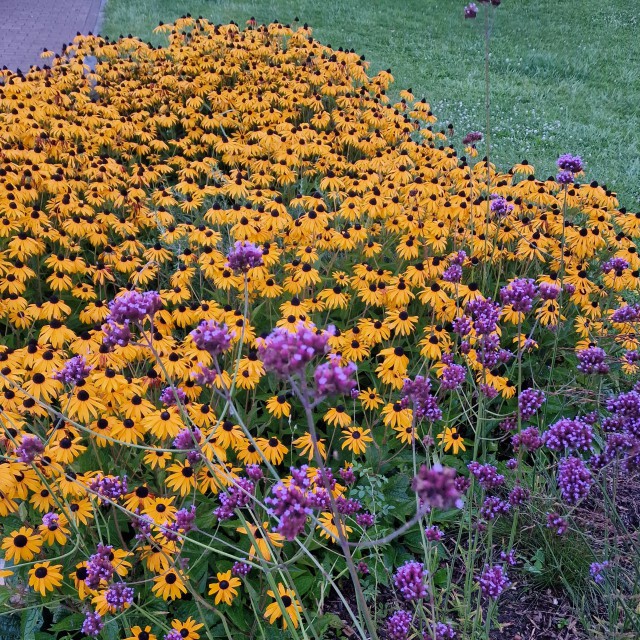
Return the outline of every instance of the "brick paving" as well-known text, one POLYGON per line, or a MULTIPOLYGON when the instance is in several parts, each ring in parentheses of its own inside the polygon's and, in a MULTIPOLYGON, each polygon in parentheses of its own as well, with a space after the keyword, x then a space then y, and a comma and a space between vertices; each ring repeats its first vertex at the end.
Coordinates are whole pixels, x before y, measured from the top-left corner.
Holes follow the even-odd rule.
POLYGON ((20 69, 26 72, 31 65, 48 65, 48 61, 40 58, 40 53, 46 48, 57 53, 61 51, 63 44, 71 42, 78 32, 85 34, 91 31, 95 34, 103 0, 0 0, 0 68, 5 66, 12 70, 20 69))

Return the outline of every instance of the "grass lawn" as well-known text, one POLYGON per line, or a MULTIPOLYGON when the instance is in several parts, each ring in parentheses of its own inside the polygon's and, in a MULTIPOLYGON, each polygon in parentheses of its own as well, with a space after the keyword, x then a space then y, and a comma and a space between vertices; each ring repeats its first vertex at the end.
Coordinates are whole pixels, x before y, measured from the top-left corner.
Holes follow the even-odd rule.
MULTIPOLYGON (((619 194, 621 205, 635 211, 640 203, 640 17, 637 0, 578 0, 505 0, 495 13, 491 50, 492 94, 492 157, 502 168, 524 158, 535 164, 539 178, 555 172, 554 160, 561 152, 580 154, 586 162, 588 178, 602 181, 619 194)), ((252 15, 260 22, 291 22, 296 16, 313 27, 315 38, 334 47, 353 48, 372 62, 372 69, 391 68, 397 89, 412 87, 417 98, 425 95, 442 124, 453 123, 459 140, 469 130, 484 130, 484 77, 482 20, 464 21, 462 12, 465 0, 273 0, 108 0, 102 32, 112 38, 130 33, 159 44, 163 39, 150 33, 160 20, 168 22, 187 12, 220 23, 233 20, 242 25, 252 15)))

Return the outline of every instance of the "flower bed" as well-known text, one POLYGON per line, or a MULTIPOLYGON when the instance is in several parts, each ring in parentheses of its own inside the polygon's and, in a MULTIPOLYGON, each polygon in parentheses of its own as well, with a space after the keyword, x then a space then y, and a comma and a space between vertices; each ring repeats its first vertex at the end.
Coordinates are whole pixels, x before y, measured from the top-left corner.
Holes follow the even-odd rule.
MULTIPOLYGON (((356 53, 323 47, 305 27, 217 25, 187 17, 158 29, 169 34, 169 46, 156 49, 130 37, 111 43, 94 36, 80 37, 52 67, 19 77, 5 71, 0 95, 0 309, 4 333, 0 373, 4 463, 0 468, 4 602, 15 609, 45 603, 56 615, 49 628, 138 639, 220 637, 321 637, 346 629, 357 638, 477 637, 495 621, 497 599, 519 578, 517 565, 533 561, 523 550, 533 529, 552 548, 556 537, 581 535, 572 514, 601 479, 634 471, 640 449, 638 359, 640 215, 621 209, 614 194, 595 184, 580 184, 581 160, 569 155, 560 157, 558 176, 540 181, 526 162, 504 172, 476 157, 481 135, 467 135, 462 145, 439 129, 427 103, 403 91, 395 104, 387 96, 391 74, 367 75, 367 63, 356 53), (98 58, 94 72, 83 65, 89 54, 98 58), (323 614, 337 601, 345 615, 323 614)), ((611 549, 603 544, 583 557, 599 585, 607 584, 611 549)), ((626 586, 630 567, 620 565, 616 579, 626 586)))

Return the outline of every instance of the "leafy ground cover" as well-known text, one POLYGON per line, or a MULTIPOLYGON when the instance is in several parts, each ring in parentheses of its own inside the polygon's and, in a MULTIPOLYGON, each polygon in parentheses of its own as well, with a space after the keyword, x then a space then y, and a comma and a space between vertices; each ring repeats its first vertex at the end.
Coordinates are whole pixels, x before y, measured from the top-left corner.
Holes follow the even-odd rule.
POLYGON ((249 24, 246 30, 187 17, 155 30, 169 45, 153 48, 132 37, 110 43, 96 36, 81 37, 49 68, 18 77, 4 71, 0 108, 0 288, 2 292, 0 521, 4 561, 0 599, 6 613, 21 611, 22 637, 42 640, 83 637, 177 640, 181 638, 347 638, 396 640, 515 637, 634 637, 639 631, 637 486, 640 444, 638 215, 621 207, 614 193, 584 179, 583 158, 562 153, 551 179, 538 179, 532 163, 519 162, 505 172, 481 155, 484 143, 479 132, 442 133, 429 104, 405 90, 392 93, 389 72, 371 73, 359 53, 329 48, 315 40, 309 27, 249 24), (98 61, 92 73, 82 63, 89 54, 98 61))
MULTIPOLYGON (((640 114, 637 105, 640 88, 640 42, 637 37, 640 20, 635 0, 616 0, 606 4, 593 0, 582 0, 578 6, 572 0, 509 0, 495 17, 491 44, 494 159, 503 170, 526 157, 544 177, 555 173, 554 159, 567 150, 581 153, 587 164, 587 180, 597 179, 618 191, 623 206, 637 210, 640 199, 640 114)), ((461 9, 444 0, 370 1, 364 5, 356 0, 317 2, 310 0, 235 1, 183 0, 108 0, 102 32, 113 38, 131 33, 159 44, 162 40, 151 32, 160 20, 170 21, 187 12, 217 22, 243 22, 253 15, 260 22, 293 22, 295 17, 313 26, 315 37, 325 44, 353 49, 367 57, 375 71, 391 68, 398 88, 412 88, 417 98, 426 97, 443 127, 452 122, 461 137, 468 130, 484 129, 483 42, 476 23, 460 21, 461 9)))

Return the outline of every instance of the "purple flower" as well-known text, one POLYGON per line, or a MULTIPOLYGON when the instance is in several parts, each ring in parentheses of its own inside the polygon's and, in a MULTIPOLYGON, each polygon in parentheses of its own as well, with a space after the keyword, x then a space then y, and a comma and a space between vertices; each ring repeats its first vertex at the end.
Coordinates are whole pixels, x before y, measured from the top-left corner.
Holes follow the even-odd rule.
POLYGON ((183 533, 187 533, 195 528, 196 511, 196 507, 193 503, 189 508, 182 508, 177 511, 175 515, 175 524, 178 530, 182 531, 183 533))
POLYGON ((556 451, 587 451, 591 448, 593 439, 593 428, 581 419, 571 419, 563 418, 550 426, 548 431, 542 437, 548 449, 556 451))
POLYGON ((467 133, 465 137, 462 139, 462 143, 465 145, 473 144, 482 140, 484 135, 478 131, 472 131, 467 133))
POLYGON ((586 497, 589 493, 592 481, 591 473, 583 461, 579 458, 571 456, 561 459, 558 465, 557 483, 563 498, 568 504, 576 504, 586 497))
POLYGON ((235 510, 245 507, 250 503, 255 489, 254 485, 249 478, 235 478, 234 483, 224 492, 218 495, 220 506, 214 510, 214 515, 220 520, 228 520, 233 518, 235 510))
POLYGON ((451 363, 444 367, 443 366, 440 382, 441 389, 448 390, 454 390, 460 387, 464 382, 466 375, 466 369, 461 365, 451 363))
POLYGON ((166 386, 162 391, 160 395, 160 399, 163 404, 167 406, 173 406, 178 403, 185 404, 187 400, 186 394, 180 387, 166 386))
POLYGON ((163 636, 163 640, 183 640, 181 633, 177 629, 173 629, 163 636))
POLYGON ((186 428, 180 431, 173 441, 173 448, 181 450, 189 450, 197 448, 202 438, 202 432, 196 427, 191 428, 186 428))
POLYGON ((364 529, 371 527, 375 524, 375 519, 374 515, 368 512, 364 512, 356 515, 355 519, 357 524, 364 529))
POLYGON ((270 508, 269 513, 279 519, 278 524, 275 530, 284 536, 286 540, 292 541, 304 530, 308 517, 313 513, 307 494, 310 487, 310 482, 307 476, 307 466, 303 465, 300 469, 291 468, 292 479, 288 485, 280 482, 273 488, 271 496, 266 498, 265 502, 270 508))
POLYGON ((511 491, 508 498, 509 502, 512 506, 519 506, 525 504, 528 500, 530 496, 529 490, 517 484, 511 491))
POLYGON ((92 481, 90 484, 90 489, 106 500, 114 501, 114 502, 122 498, 128 492, 128 481, 126 475, 122 477, 114 476, 107 476, 103 477, 100 473, 92 481))
POLYGON ((339 470, 339 474, 341 478, 347 485, 353 485, 356 481, 356 477, 352 466, 348 466, 339 470))
POLYGON ((233 575, 240 577, 246 577, 250 572, 252 568, 249 564, 241 562, 235 562, 231 570, 233 575))
POLYGON ((602 562, 595 562, 590 565, 590 574, 591 576, 597 584, 603 584, 605 580, 605 576, 603 574, 610 565, 610 561, 606 561, 602 562))
POLYGON ((54 531, 58 528, 59 524, 59 515, 53 512, 48 512, 42 517, 42 521, 43 525, 47 527, 49 530, 54 531))
POLYGON ((318 366, 314 373, 314 379, 316 388, 317 396, 321 397, 335 395, 348 395, 357 384, 353 377, 357 370, 356 364, 352 362, 348 362, 345 366, 341 366, 341 357, 332 355, 329 362, 323 363, 318 366))
POLYGON ((156 312, 162 309, 163 305, 159 293, 155 291, 140 293, 136 291, 129 291, 113 299, 109 305, 109 312, 108 320, 112 323, 123 325, 127 322, 135 323, 139 323, 147 316, 153 317, 156 312))
POLYGON ((574 156, 570 154, 562 154, 558 159, 556 163, 559 170, 568 171, 574 174, 583 171, 583 163, 582 159, 578 156, 574 156))
POLYGON ((31 435, 26 435, 22 437, 20 444, 16 449, 16 453, 20 462, 27 464, 31 464, 37 456, 41 454, 44 450, 44 445, 38 437, 31 435))
POLYGON ((540 448, 544 443, 543 438, 542 438, 538 429, 534 427, 530 427, 517 434, 512 437, 511 441, 514 451, 518 451, 521 447, 528 451, 532 452, 540 448))
POLYGON ((615 310, 611 315, 612 322, 619 323, 629 323, 640 322, 640 303, 635 305, 625 305, 615 310))
POLYGON ((425 582, 427 578, 428 573, 423 564, 416 561, 408 561, 395 572, 394 579, 394 584, 406 601, 413 601, 422 599, 426 597, 428 593, 425 582))
POLYGON ((466 466, 469 470, 478 481, 481 486, 486 490, 494 489, 504 484, 505 476, 498 473, 496 467, 490 464, 481 464, 476 461, 473 461, 466 466))
POLYGON ((117 611, 125 609, 132 604, 134 596, 134 592, 133 588, 127 586, 127 584, 123 582, 118 582, 109 586, 106 592, 105 597, 106 602, 112 607, 114 607, 117 611))
POLYGON ((444 534, 440 528, 434 525, 426 527, 424 532, 426 537, 427 541, 432 542, 436 542, 440 541, 444 538, 444 534))
POLYGON ((558 172, 556 176, 556 180, 559 184, 566 185, 572 184, 574 181, 574 175, 572 172, 565 170, 558 172))
POLYGON ((474 3, 470 3, 464 7, 464 19, 475 19, 478 13, 478 6, 474 3))
POLYGON ((107 347, 111 348, 117 346, 126 347, 129 343, 132 337, 129 320, 120 325, 110 321, 103 326, 104 335, 103 344, 107 347))
POLYGON ((439 621, 431 631, 425 631, 423 634, 423 640, 455 640, 457 636, 455 631, 451 625, 440 622, 439 621))
POLYGON ((503 304, 510 305, 514 311, 522 313, 527 313, 531 311, 533 307, 533 301, 538 293, 538 288, 533 279, 525 278, 520 278, 514 280, 500 290, 500 297, 503 304))
POLYGON ((327 332, 321 332, 313 327, 307 327, 300 322, 295 333, 280 327, 274 329, 259 347, 259 353, 266 371, 270 372, 281 378, 286 378, 293 375, 302 373, 306 365, 318 356, 326 354, 328 350, 328 339, 335 332, 331 326, 327 332))
POLYGON ((601 269, 604 274, 608 273, 613 270, 615 271, 617 276, 622 275, 622 272, 630 267, 629 262, 623 259, 618 257, 614 257, 605 262, 601 265, 601 269))
POLYGON ((507 552, 505 551, 501 551, 500 556, 500 560, 507 563, 510 566, 514 566, 517 564, 516 551, 513 549, 507 552))
POLYGON ((104 626, 104 623, 101 616, 96 612, 90 611, 86 613, 81 629, 82 633, 88 636, 97 637, 100 633, 104 626))
POLYGON ((591 347, 578 352, 577 357, 579 362, 577 369, 581 372, 587 374, 592 374, 605 375, 610 372, 610 367, 605 361, 607 356, 605 351, 598 347, 591 347))
POLYGON ((213 320, 206 320, 201 322, 197 328, 190 332, 190 336, 198 349, 206 351, 214 357, 218 356, 228 350, 231 344, 231 340, 232 336, 226 325, 218 323, 213 320))
POLYGON ((546 282, 542 282, 539 286, 539 292, 541 299, 546 300, 555 300, 558 298, 560 291, 560 287, 556 285, 546 282))
POLYGON ((555 531, 558 536, 562 536, 568 529, 568 524, 566 520, 555 512, 551 512, 547 514, 547 522, 546 527, 555 531))
POLYGON ((541 390, 530 388, 522 391, 518 399, 518 405, 522 419, 525 420, 529 420, 534 416, 544 403, 546 399, 545 393, 541 390))
POLYGON ((442 279, 447 282, 456 283, 461 282, 463 273, 462 268, 459 264, 452 264, 443 272, 442 279))
POLYGON ((479 512, 480 517, 488 521, 493 520, 502 515, 508 514, 511 508, 511 503, 496 496, 487 496, 484 500, 483 504, 480 509, 479 512))
POLYGON ((456 318, 453 322, 453 331, 459 335, 463 337, 469 334, 471 330, 472 326, 472 320, 467 316, 463 315, 456 318))
POLYGON ((250 464, 245 467, 245 471, 247 475, 253 482, 257 482, 263 478, 264 474, 260 466, 256 464, 250 464))
POLYGON ((442 413, 438 405, 436 397, 431 394, 431 385, 429 379, 422 376, 416 376, 414 380, 406 379, 402 387, 401 404, 404 408, 412 407, 414 418, 418 421, 425 419, 432 422, 442 419, 442 413))
POLYGON ((264 265, 263 258, 263 251, 259 246, 247 241, 236 241, 234 247, 229 253, 227 257, 227 264, 230 269, 237 273, 245 273, 250 269, 264 265))
POLYGON ((389 640, 406 640, 411 629, 413 619, 411 614, 404 610, 398 610, 387 619, 386 629, 389 640))
POLYGON ((497 599, 511 584, 508 578, 505 570, 502 565, 498 565, 491 567, 486 565, 483 572, 477 579, 478 584, 479 583, 481 592, 483 596, 488 598, 497 599))
POLYGON ((456 483, 456 471, 452 468, 443 466, 437 462, 430 470, 426 465, 422 465, 413 481, 412 485, 423 504, 431 508, 448 509, 454 507, 461 508, 463 503, 461 497, 462 493, 459 489, 456 483))
POLYGON ((100 585, 101 581, 110 581, 114 572, 114 568, 112 564, 113 552, 113 546, 98 544, 96 549, 96 553, 91 556, 87 562, 87 574, 85 580, 86 585, 91 589, 97 589, 100 585))
POLYGON ((500 196, 497 194, 492 194, 490 197, 491 202, 490 205, 490 211, 498 218, 507 216, 514 208, 514 206, 508 203, 508 202, 505 198, 500 196))
POLYGON ((84 356, 78 355, 67 361, 63 368, 53 374, 53 378, 65 384, 75 385, 83 380, 87 377, 92 369, 92 367, 87 366, 84 356))
POLYGON ((473 320, 473 325, 475 330, 478 335, 485 335, 493 333, 497 328, 501 312, 500 305, 489 299, 476 298, 467 304, 466 310, 471 316, 473 320))

